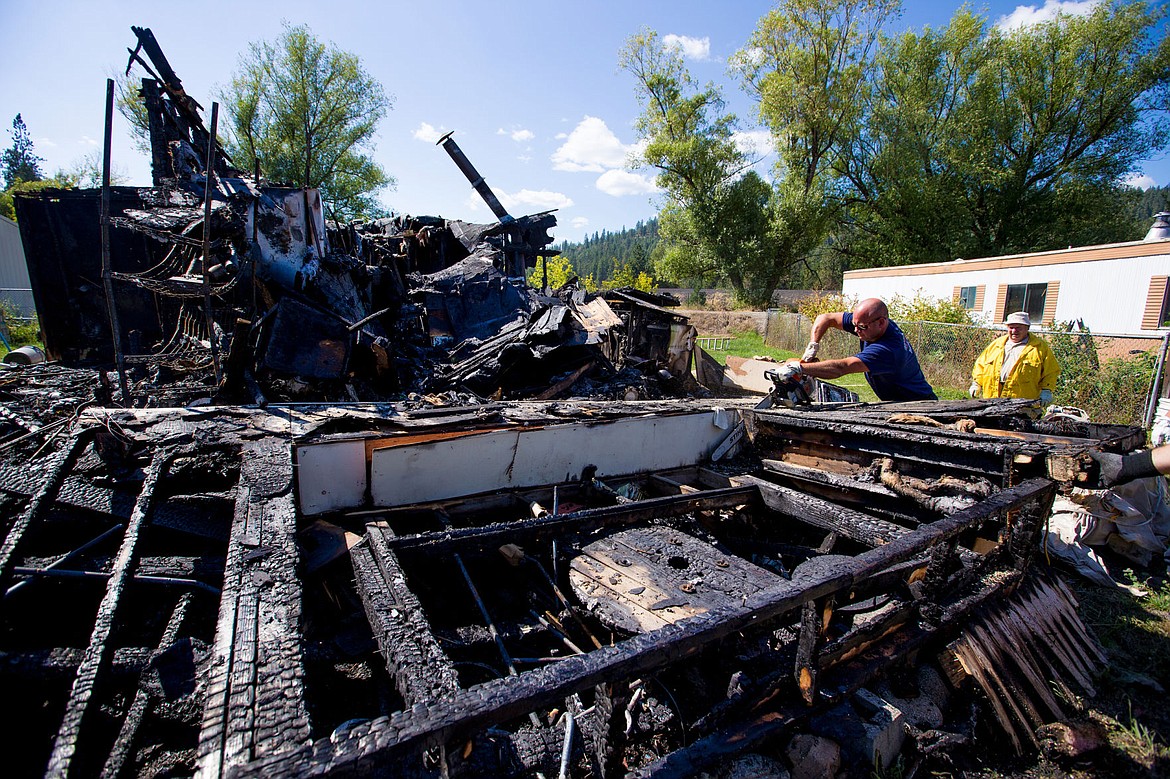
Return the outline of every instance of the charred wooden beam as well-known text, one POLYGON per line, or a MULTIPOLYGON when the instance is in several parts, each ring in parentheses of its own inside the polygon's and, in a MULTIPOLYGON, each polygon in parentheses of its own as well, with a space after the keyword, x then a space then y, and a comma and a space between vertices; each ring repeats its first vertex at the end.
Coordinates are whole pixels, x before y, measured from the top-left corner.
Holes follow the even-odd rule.
POLYGON ((835 532, 870 547, 878 547, 909 534, 912 530, 891 522, 840 506, 795 490, 775 484, 753 475, 731 477, 732 483, 758 488, 765 504, 770 509, 816 527, 835 532))
MULTIPOLYGON (((152 696, 147 686, 140 681, 134 700, 123 721, 122 727, 108 756, 101 773, 102 779, 117 779, 130 752, 137 732, 146 714, 152 696)), ((177 640, 182 626, 192 602, 190 594, 182 595, 170 618, 152 658, 157 657, 177 640)))
POLYGON ((288 442, 270 437, 246 443, 240 456, 241 470, 231 537, 227 551, 227 567, 206 692, 198 752, 199 772, 216 777, 234 767, 307 741, 310 731, 304 695, 304 667, 300 629, 303 591, 297 575, 296 514, 292 491, 292 462, 288 442))
POLYGON ((110 649, 109 640, 122 594, 130 577, 142 527, 148 520, 158 484, 170 463, 174 453, 157 453, 147 469, 143 485, 113 565, 112 574, 99 607, 84 660, 79 669, 54 742, 46 773, 67 777, 75 755, 83 721, 93 699, 99 673, 104 669, 110 649))
POLYGON ((391 550, 399 554, 412 553, 443 554, 466 549, 497 547, 505 543, 522 543, 572 533, 587 532, 604 527, 612 527, 706 511, 729 508, 759 502, 759 492, 755 486, 736 486, 697 493, 654 498, 621 505, 596 508, 532 519, 490 524, 481 527, 450 529, 441 533, 411 535, 387 539, 386 543, 391 550))
POLYGON ((455 695, 459 689, 457 672, 435 638, 422 606, 417 597, 406 585, 406 575, 395 556, 386 543, 387 529, 373 525, 368 527, 364 541, 351 550, 356 582, 372 632, 388 670, 407 706, 443 699, 455 695))
POLYGON ((916 526, 924 521, 932 521, 936 516, 929 516, 909 504, 886 486, 872 482, 860 480, 822 470, 764 457, 762 463, 769 480, 836 503, 894 518, 900 523, 916 526))
POLYGON ((7 588, 12 576, 12 570, 15 564, 15 551, 24 534, 33 523, 40 520, 52 506, 61 487, 78 457, 92 438, 92 431, 82 431, 73 437, 67 446, 62 447, 52 458, 43 482, 36 489, 29 504, 12 525, 0 549, 0 588, 7 588))
POLYGON ((1008 472, 1012 456, 1024 448, 1022 442, 1006 439, 989 440, 977 435, 932 428, 926 433, 905 426, 876 424, 845 418, 834 418, 821 414, 801 414, 767 410, 755 412, 756 447, 762 455, 769 456, 773 449, 782 449, 789 440, 808 440, 830 448, 870 458, 891 457, 920 464, 934 470, 942 468, 974 473, 1003 482, 1008 472))

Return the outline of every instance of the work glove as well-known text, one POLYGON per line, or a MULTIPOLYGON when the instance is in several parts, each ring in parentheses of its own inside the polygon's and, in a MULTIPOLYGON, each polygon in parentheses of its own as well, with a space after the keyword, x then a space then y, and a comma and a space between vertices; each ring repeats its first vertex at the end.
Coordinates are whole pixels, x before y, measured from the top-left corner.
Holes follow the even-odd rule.
POLYGON ((1042 406, 1046 407, 1052 404, 1053 394, 1051 390, 1046 389, 1042 389, 1039 396, 1039 401, 1042 406))
POLYGON ((976 398, 980 397, 981 391, 980 386, 977 382, 972 382, 970 386, 968 391, 971 398, 976 398))
POLYGON ((814 341, 810 341, 807 346, 801 357, 801 361, 808 362, 815 360, 817 356, 819 348, 819 342, 814 341))
POLYGON ((1111 453, 1095 451, 1089 451, 1090 456, 1100 465, 1099 479, 1102 486, 1108 487, 1118 484, 1123 484, 1136 479, 1156 476, 1160 473, 1153 463, 1153 449, 1145 449, 1123 456, 1111 453))
POLYGON ((1122 456, 1111 453, 1095 451, 1090 451, 1089 454, 1099 465, 1100 469, 1100 475, 1099 479, 1102 486, 1108 487, 1116 484, 1121 473, 1123 464, 1123 460, 1122 456))
POLYGON ((798 362, 786 362, 779 367, 776 371, 777 380, 783 384, 795 383, 799 381, 803 374, 803 370, 798 362))

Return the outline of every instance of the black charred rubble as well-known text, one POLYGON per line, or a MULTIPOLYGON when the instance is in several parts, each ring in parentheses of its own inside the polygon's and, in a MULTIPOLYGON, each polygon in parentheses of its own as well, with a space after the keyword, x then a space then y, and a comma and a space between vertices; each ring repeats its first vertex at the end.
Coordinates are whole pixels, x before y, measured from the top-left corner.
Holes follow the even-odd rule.
MULTIPOLYGON (((1027 749, 1037 724, 1063 716, 1043 709, 1055 686, 1081 695, 1104 658, 1036 551, 1057 484, 1043 476, 1055 461, 1082 458, 1086 446, 1128 447, 1141 430, 1103 429, 1079 446, 1025 437, 915 427, 848 404, 814 413, 693 400, 494 402, 450 394, 443 408, 423 403, 116 409, 95 406, 96 371, 45 363, 0 374, 0 699, 14 713, 0 735, 14 776, 79 776, 622 776, 685 777, 718 770, 755 752, 782 766, 796 734, 835 739, 848 755, 844 776, 866 776, 899 749, 918 762, 934 737, 970 744, 965 722, 1017 710, 1026 720, 1001 722, 1011 739, 974 743, 974 750, 1027 749), (902 699, 913 699, 920 665, 946 676, 956 702, 944 723, 881 721, 872 691, 893 678, 902 699), (874 481, 878 469, 907 484, 944 484, 964 501, 950 504, 874 481), (994 707, 980 710, 972 687, 985 682, 994 707)), ((970 401, 966 411, 985 427, 1007 416, 1006 408, 970 401)))
MULTIPOLYGON (((102 288, 102 241, 98 230, 101 190, 50 191, 22 197, 17 207, 48 358, 72 365, 108 367, 124 354, 132 398, 114 397, 120 405, 145 405, 157 399, 154 387, 172 377, 182 382, 192 398, 211 396, 217 402, 399 400, 413 393, 464 392, 486 397, 523 397, 572 392, 566 377, 605 384, 628 368, 637 370, 640 397, 701 390, 678 380, 684 371, 671 365, 660 325, 623 313, 620 323, 606 309, 611 296, 544 297, 528 287, 523 276, 556 250, 548 248, 557 218, 550 212, 513 218, 499 207, 501 221, 486 225, 426 216, 396 216, 367 223, 340 224, 328 218, 318 192, 269 182, 236 168, 217 143, 210 150, 199 103, 188 95, 149 29, 132 28, 139 41, 130 58, 152 74, 141 83, 150 126, 154 184, 152 188, 111 187, 109 244, 112 286, 119 333, 111 335, 109 306, 102 288), (210 237, 204 274, 204 209, 210 177, 210 237), (470 353, 490 348, 497 353, 478 357, 474 371, 462 365, 470 353), (531 320, 521 335, 516 323, 531 320)), ((448 135, 444 143, 473 171, 448 135)), ((685 318, 666 314, 665 321, 685 324, 685 318)), ((477 188, 495 199, 481 179, 477 188)))

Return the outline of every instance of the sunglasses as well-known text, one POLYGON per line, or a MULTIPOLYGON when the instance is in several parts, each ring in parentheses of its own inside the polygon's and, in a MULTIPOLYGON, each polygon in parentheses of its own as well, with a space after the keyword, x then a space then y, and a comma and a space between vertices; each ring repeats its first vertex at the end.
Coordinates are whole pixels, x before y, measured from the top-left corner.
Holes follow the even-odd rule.
POLYGON ((866 332, 868 329, 881 322, 886 317, 880 317, 866 324, 862 324, 854 323, 854 327, 857 332, 866 332))

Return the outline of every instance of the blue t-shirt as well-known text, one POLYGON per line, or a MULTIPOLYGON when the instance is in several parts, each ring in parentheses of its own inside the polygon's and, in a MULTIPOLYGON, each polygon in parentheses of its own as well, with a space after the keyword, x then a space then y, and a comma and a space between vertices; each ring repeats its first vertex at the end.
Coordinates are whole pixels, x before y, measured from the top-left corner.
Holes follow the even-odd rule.
MULTIPOLYGON (((925 378, 911 344, 894 321, 889 320, 885 332, 880 339, 872 343, 863 341, 861 351, 856 355, 867 367, 865 378, 880 400, 888 401, 937 400, 937 396, 925 378)), ((856 335, 852 312, 843 312, 842 323, 844 331, 856 335)))

